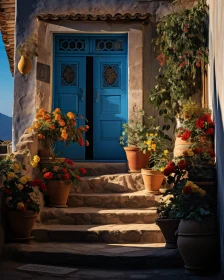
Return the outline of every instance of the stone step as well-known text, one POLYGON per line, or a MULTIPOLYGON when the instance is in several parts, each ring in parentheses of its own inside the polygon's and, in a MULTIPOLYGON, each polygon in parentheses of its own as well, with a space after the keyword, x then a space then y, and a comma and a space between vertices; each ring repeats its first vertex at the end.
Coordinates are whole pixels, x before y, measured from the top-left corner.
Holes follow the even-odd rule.
POLYGON ((159 228, 156 224, 131 224, 113 225, 115 224, 97 226, 91 225, 46 225, 36 224, 33 229, 32 234, 36 241, 43 242, 73 242, 108 243, 112 243, 116 244, 121 243, 162 243, 165 241, 163 236, 159 228))
POLYGON ((120 193, 138 191, 143 190, 145 189, 144 184, 141 173, 123 173, 119 174, 115 174, 96 176, 88 176, 82 177, 82 181, 81 179, 80 184, 78 187, 72 187, 71 192, 72 193, 120 193))
MULTIPOLYGON (((165 243, 139 244, 101 244, 99 243, 95 244, 87 243, 89 244, 79 243, 40 243, 32 242, 29 244, 20 244, 16 243, 6 244, 4 247, 4 259, 23 261, 30 263, 35 263, 53 265, 62 265, 74 267, 80 266, 105 268, 106 267, 125 269, 126 268, 143 268, 150 269, 183 267, 183 262, 177 249, 172 249, 172 250, 164 248, 165 243)), ((116 279, 121 279, 119 274, 116 279)), ((108 274, 106 277, 102 279, 108 278, 108 274)))
POLYGON ((52 224, 71 225, 96 225, 119 224, 128 224, 132 223, 141 224, 147 224, 154 223, 157 217, 156 208, 138 209, 109 209, 88 207, 68 208, 61 209, 57 208, 50 208, 44 207, 41 211, 40 217, 43 224, 52 225, 52 224))
POLYGON ((157 206, 161 196, 146 193, 145 191, 137 191, 139 192, 128 193, 116 194, 112 193, 104 194, 70 194, 68 199, 68 203, 67 203, 69 207, 87 207, 108 208, 112 209, 117 208, 146 208, 153 207, 157 206))

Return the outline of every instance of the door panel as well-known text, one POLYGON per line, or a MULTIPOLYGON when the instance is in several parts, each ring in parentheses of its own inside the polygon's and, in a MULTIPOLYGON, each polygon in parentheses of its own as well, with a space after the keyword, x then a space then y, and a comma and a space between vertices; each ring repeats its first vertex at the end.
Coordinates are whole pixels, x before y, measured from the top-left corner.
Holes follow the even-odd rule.
POLYGON ((94 136, 93 157, 97 160, 121 160, 125 159, 125 154, 119 143, 119 138, 122 132, 122 124, 127 121, 127 56, 117 56, 109 55, 111 56, 94 57, 94 102, 93 107, 94 117, 93 138, 94 136))
MULTIPOLYGON (((86 81, 86 57, 57 57, 55 61, 55 77, 54 92, 53 109, 57 108, 57 107, 61 109, 64 114, 70 111, 74 113, 85 117, 86 99, 85 93, 86 81)), ((80 144, 71 144, 66 148, 64 143, 57 143, 55 153, 61 153, 57 155, 60 157, 66 157, 74 159, 85 159, 85 148, 78 145, 80 144)), ((85 123, 84 119, 79 119, 77 122, 77 126, 82 125, 84 127, 85 123)))

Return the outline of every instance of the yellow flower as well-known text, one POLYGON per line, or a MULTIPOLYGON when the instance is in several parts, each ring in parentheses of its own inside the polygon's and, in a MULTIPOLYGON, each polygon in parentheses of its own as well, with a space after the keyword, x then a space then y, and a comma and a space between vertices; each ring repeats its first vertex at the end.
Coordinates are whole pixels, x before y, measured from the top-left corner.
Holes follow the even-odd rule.
POLYGON ((18 184, 17 186, 20 191, 25 187, 21 184, 18 184))
POLYGON ((12 165, 14 166, 11 168, 15 169, 13 170, 16 171, 20 170, 20 168, 19 164, 16 163, 12 165))
POLYGON ((148 140, 147 143, 149 146, 152 142, 152 140, 148 140))
POLYGON ((24 209, 25 207, 24 203, 23 202, 19 202, 17 205, 17 209, 20 210, 24 209))
POLYGON ((22 184, 26 184, 27 182, 28 181, 26 176, 22 176, 20 179, 20 181, 22 184))
POLYGON ((44 173, 48 170, 45 168, 43 170, 42 168, 42 173, 44 173))
POLYGON ((150 136, 148 135, 150 134, 146 133, 146 137, 150 136))
POLYGON ((9 181, 13 179, 15 177, 15 173, 13 172, 9 172, 7 178, 8 176, 8 179, 9 181))
POLYGON ((27 180, 27 181, 31 181, 31 178, 29 176, 25 176, 27 180))
POLYGON ((55 120, 57 120, 57 121, 61 120, 61 116, 58 114, 55 115, 55 120))
POLYGON ((160 172, 162 172, 166 169, 163 167, 161 169, 160 167, 160 172))
POLYGON ((194 152, 190 150, 188 152, 188 156, 194 156, 194 152))
POLYGON ((152 133, 150 133, 151 138, 153 136, 155 135, 152 133))
POLYGON ((199 192, 199 187, 198 186, 194 184, 194 185, 191 186, 192 192, 199 192))
POLYGON ((152 150, 156 151, 156 144, 154 143, 152 144, 151 145, 152 150))
POLYGON ((38 164, 37 162, 31 161, 30 163, 33 168, 36 168, 38 164))
POLYGON ((169 151, 168 150, 164 150, 164 154, 165 156, 169 155, 169 151))
POLYGON ((34 127, 35 125, 35 129, 36 127, 37 129, 41 126, 40 125, 39 123, 35 123, 34 127))
POLYGON ((74 119, 75 117, 75 116, 72 112, 68 112, 67 115, 70 119, 74 119))
POLYGON ((60 166, 54 166, 53 170, 56 171, 58 171, 59 167, 60 166))
POLYGON ((200 188, 199 188, 198 192, 199 192, 201 196, 204 196, 206 193, 206 191, 200 188))
POLYGON ((34 162, 37 163, 40 161, 40 157, 37 155, 35 155, 33 159, 34 162))
POLYGON ((156 133, 155 136, 156 137, 159 135, 156 133))

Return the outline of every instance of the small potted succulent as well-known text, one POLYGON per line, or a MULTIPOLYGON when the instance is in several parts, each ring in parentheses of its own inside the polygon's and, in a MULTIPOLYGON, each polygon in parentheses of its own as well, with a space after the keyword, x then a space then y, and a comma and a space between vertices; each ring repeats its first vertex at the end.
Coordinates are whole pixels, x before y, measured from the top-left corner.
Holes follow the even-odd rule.
POLYGON ((21 58, 18 64, 18 69, 20 73, 24 75, 29 74, 32 68, 32 65, 31 58, 38 56, 37 51, 37 36, 38 35, 34 34, 33 35, 25 39, 25 41, 20 45, 18 49, 18 53, 20 54, 21 58))
MULTIPOLYGON (((60 160, 56 160, 52 158, 45 166, 42 170, 43 177, 46 184, 47 189, 48 193, 50 206, 55 207, 64 208, 62 207, 67 207, 67 202, 71 187, 78 185, 81 179, 80 175, 85 175, 87 171, 83 168, 78 169, 74 168, 74 162, 69 159, 60 160)), ((37 165, 32 166, 35 168, 37 165)), ((35 159, 32 161, 35 162, 35 159)))
POLYGON ((123 124, 123 130, 122 135, 120 138, 120 145, 123 146, 127 146, 123 148, 125 150, 129 168, 130 173, 131 172, 141 172, 141 168, 148 166, 148 164, 150 153, 149 151, 141 149, 141 146, 147 139, 146 135, 148 131, 148 127, 143 124, 143 118, 145 114, 144 110, 140 110, 134 114, 133 119, 129 119, 128 123, 123 124))
POLYGON ((40 192, 45 191, 45 186, 44 182, 40 179, 32 180, 29 177, 22 174, 22 167, 20 163, 16 161, 12 158, 4 158, 0 163, 0 172, 3 177, 3 185, 0 189, 2 191, 4 199, 4 205, 3 209, 6 215, 6 221, 8 228, 8 236, 10 240, 18 240, 16 241, 31 240, 30 234, 39 212, 40 212, 40 192))

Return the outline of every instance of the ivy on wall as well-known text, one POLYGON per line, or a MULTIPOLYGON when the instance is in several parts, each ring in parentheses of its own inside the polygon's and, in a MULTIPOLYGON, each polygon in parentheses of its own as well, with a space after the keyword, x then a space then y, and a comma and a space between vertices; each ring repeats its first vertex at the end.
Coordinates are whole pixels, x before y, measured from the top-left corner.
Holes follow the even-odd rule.
POLYGON ((159 74, 157 77, 157 82, 155 87, 150 92, 149 99, 159 111, 159 114, 164 116, 165 121, 170 120, 174 120, 175 116, 181 111, 182 104, 190 98, 194 94, 201 90, 201 74, 204 68, 204 65, 208 63, 207 33, 208 33, 206 22, 208 14, 208 7, 205 0, 198 0, 197 4, 192 8, 180 12, 164 16, 157 26, 157 36, 154 40, 154 44, 158 53, 158 57, 157 58, 160 64, 159 74))

